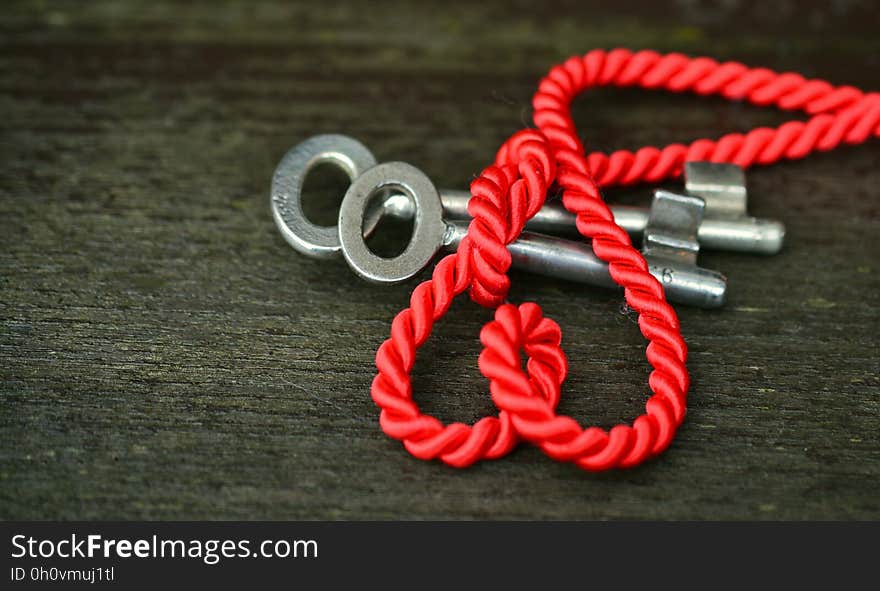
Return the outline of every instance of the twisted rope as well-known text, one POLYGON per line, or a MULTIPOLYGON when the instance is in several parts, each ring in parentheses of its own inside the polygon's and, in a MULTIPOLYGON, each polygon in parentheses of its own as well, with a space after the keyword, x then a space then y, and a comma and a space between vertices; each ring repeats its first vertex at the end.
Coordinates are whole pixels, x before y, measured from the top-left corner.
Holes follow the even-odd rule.
POLYGON ((654 183, 680 175, 685 161, 698 160, 732 163, 747 168, 755 164, 767 165, 783 159, 800 159, 815 151, 829 151, 843 144, 860 144, 872 137, 880 137, 880 92, 866 93, 852 86, 834 86, 824 80, 806 79, 798 73, 777 73, 765 68, 750 68, 738 62, 719 63, 708 57, 691 58, 679 53, 662 54, 648 50, 633 52, 627 49, 597 50, 556 65, 541 82, 533 101, 535 123, 551 140, 583 154, 570 113, 569 104, 576 94, 596 86, 636 87, 680 93, 693 92, 702 96, 719 95, 731 101, 743 100, 758 106, 773 106, 785 110, 799 110, 813 116, 806 121, 788 121, 777 128, 761 127, 745 133, 729 133, 716 140, 698 139, 688 145, 673 144, 660 148, 648 146, 635 151, 619 150, 608 155, 600 152, 590 153, 587 159, 593 176, 600 186, 627 185, 642 182, 654 183))
POLYGON ((843 143, 855 144, 880 135, 880 95, 786 73, 682 55, 619 49, 608 52, 597 50, 554 67, 541 82, 533 101, 536 129, 517 132, 502 145, 493 164, 472 182, 468 210, 473 218, 457 252, 439 261, 430 279, 415 287, 408 307, 394 318, 390 337, 378 349, 371 395, 381 409, 380 424, 387 435, 403 442, 407 450, 420 459, 438 459, 457 468, 506 455, 521 437, 534 443, 555 460, 573 462, 587 470, 633 467, 667 448, 685 415, 689 378, 685 363, 687 351, 675 312, 665 299, 663 289, 601 198, 599 186, 652 182, 680 175, 685 161, 695 159, 735 163, 743 167, 802 157, 815 150, 829 150, 843 143), (612 279, 623 288, 626 301, 639 314, 638 327, 649 343, 645 355, 652 369, 647 383, 651 391, 642 416, 607 430, 596 427, 581 428, 575 420, 555 413, 567 367, 557 323, 543 317, 538 304, 504 305, 510 282, 507 274, 512 260, 506 246, 520 235, 527 220, 542 207, 549 187, 555 183, 562 191, 565 208, 576 214, 578 231, 590 240, 597 256, 608 263, 612 279), (775 129, 759 128, 744 134, 728 134, 717 140, 700 139, 687 146, 681 144, 585 156, 571 116, 570 103, 579 92, 598 85, 633 86, 677 92, 690 91, 787 109, 800 109, 813 116, 806 122, 792 121, 775 129), (421 412, 413 400, 410 375, 419 349, 456 297, 467 289, 475 303, 498 310, 481 332, 480 371, 489 379, 491 397, 500 411, 498 417, 485 417, 471 426, 460 423, 445 424, 421 412), (520 349, 527 354, 526 370, 521 367, 520 349))

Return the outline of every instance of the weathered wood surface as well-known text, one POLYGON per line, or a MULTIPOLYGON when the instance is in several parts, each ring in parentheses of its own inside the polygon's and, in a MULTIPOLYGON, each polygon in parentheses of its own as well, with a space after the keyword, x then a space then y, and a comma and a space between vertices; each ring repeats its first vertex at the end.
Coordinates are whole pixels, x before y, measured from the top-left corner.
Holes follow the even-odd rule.
MULTIPOLYGON (((838 3, 674 3, 665 8, 618 5, 613 13, 582 2, 505 7, 500 3, 351 3, 4 2, 0 28, 0 518, 630 518, 839 519, 880 517, 880 389, 878 351, 880 268, 880 141, 750 172, 753 212, 786 221, 790 232, 784 253, 769 259, 707 252, 700 261, 727 273, 731 282, 729 304, 719 312, 679 309, 691 356, 690 414, 673 446, 662 458, 636 470, 594 475, 549 460, 526 446, 505 459, 461 471, 415 460, 380 432, 368 392, 375 351, 413 286, 376 287, 355 279, 342 261, 320 263, 298 256, 281 240, 268 211, 268 185, 275 164, 288 147, 314 133, 339 131, 361 138, 382 159, 405 159, 426 170, 439 186, 464 187, 509 133, 523 125, 535 82, 550 65, 574 53, 620 45, 707 54, 880 90, 880 42, 875 2, 838 3)), ((639 413, 647 390, 643 342, 617 294, 516 274, 512 300, 536 300, 562 324, 571 367, 561 409, 584 421, 609 425, 639 413)), ((784 121, 781 113, 691 97, 602 90, 579 100, 575 115, 590 146, 605 149, 684 140, 784 121)), ((476 366, 478 330, 488 313, 465 301, 456 304, 418 360, 415 381, 417 402, 446 420, 471 420, 493 409, 476 366)), ((643 202, 650 188, 608 193, 612 201, 643 202)))

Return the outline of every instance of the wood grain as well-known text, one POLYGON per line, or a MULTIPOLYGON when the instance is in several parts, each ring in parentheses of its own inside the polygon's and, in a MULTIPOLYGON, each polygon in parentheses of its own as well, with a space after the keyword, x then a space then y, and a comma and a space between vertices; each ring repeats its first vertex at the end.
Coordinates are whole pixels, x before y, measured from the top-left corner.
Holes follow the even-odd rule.
MULTIPOLYGON (((705 252, 700 263, 724 271, 730 279, 729 303, 722 311, 679 310, 691 356, 690 414, 672 448, 656 462, 628 472, 588 475, 523 446, 508 458, 461 471, 415 460, 380 432, 369 393, 374 353, 413 286, 377 287, 357 281, 341 260, 322 264, 299 256, 283 243, 268 212, 268 185, 274 166, 288 147, 315 133, 337 131, 360 138, 382 159, 404 159, 425 170, 439 186, 462 187, 489 161, 500 142, 529 119, 529 98, 541 73, 570 54, 621 45, 735 59, 877 90, 880 54, 875 3, 713 3, 617 3, 613 11, 585 3, 386 3, 367 9, 363 4, 259 2, 4 2, 0 36, 0 517, 24 519, 558 518, 563 519, 859 519, 880 517, 880 363, 878 353, 880 294, 880 142, 749 172, 753 213, 784 220, 790 230, 785 251, 772 259, 705 252)), ((639 413, 647 391, 643 343, 618 294, 514 274, 513 301, 536 300, 562 325, 572 369, 561 408, 581 420, 608 426, 639 413)), ((602 149, 677 141, 780 122, 790 115, 693 97, 604 90, 579 99, 574 114, 590 147, 602 149)), ((463 300, 454 304, 415 367, 416 400, 445 420, 471 420, 494 410, 476 366, 478 330, 489 313, 463 300)), ((609 192, 610 201, 644 203, 651 187, 609 192)))

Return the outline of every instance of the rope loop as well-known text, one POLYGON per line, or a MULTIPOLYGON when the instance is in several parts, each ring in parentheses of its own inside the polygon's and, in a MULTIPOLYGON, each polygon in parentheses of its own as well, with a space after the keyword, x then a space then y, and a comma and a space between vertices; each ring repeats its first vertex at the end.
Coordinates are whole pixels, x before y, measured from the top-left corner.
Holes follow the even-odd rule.
POLYGON ((499 458, 511 451, 520 437, 538 446, 550 457, 591 471, 634 467, 667 449, 685 416, 689 377, 686 367, 687 350, 675 311, 666 301, 662 286, 648 271, 646 261, 617 224, 601 195, 600 186, 652 183, 680 176, 686 160, 708 160, 748 166, 804 157, 811 153, 880 137, 880 94, 760 68, 673 53, 597 49, 554 66, 540 83, 533 100, 535 129, 517 131, 500 148, 493 163, 472 182, 468 211, 473 218, 457 252, 438 261, 431 278, 413 289, 409 307, 394 317, 390 336, 378 349, 371 397, 381 409, 380 424, 386 435, 403 442, 408 452, 421 459, 437 459, 459 468, 480 460, 499 458), (544 316, 536 303, 506 304, 511 257, 507 247, 542 206, 550 186, 561 189, 564 206, 575 215, 578 231, 591 242, 595 254, 608 264, 612 279, 623 288, 627 304, 639 314, 638 327, 648 342, 645 355, 651 367, 645 413, 631 422, 607 430, 594 426, 583 428, 572 418, 555 414, 567 369, 559 325, 544 316), (586 154, 573 122, 570 106, 576 95, 595 86, 635 87, 718 96, 786 110, 800 110, 811 116, 807 121, 791 121, 773 129, 766 127, 683 144, 586 154), (475 302, 496 312, 481 332, 480 370, 489 381, 490 394, 500 413, 469 426, 458 422, 447 425, 422 413, 412 399, 411 376, 418 348, 426 342, 435 323, 445 314, 454 298, 466 290, 475 302), (527 355, 526 368, 522 368, 521 351, 527 355))

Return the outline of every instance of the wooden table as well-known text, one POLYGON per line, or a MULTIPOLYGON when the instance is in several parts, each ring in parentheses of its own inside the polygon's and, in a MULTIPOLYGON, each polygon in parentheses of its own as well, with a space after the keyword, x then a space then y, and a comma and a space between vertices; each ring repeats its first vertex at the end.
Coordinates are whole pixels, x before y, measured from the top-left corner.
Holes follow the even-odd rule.
MULTIPOLYGON (((0 277, 0 518, 269 519, 453 518, 844 519, 880 517, 880 386, 878 352, 880 301, 880 141, 748 172, 752 213, 785 221, 789 230, 785 252, 772 258, 705 252, 700 263, 728 274, 730 300, 721 311, 679 308, 693 380, 688 417, 669 451, 648 465, 628 471, 589 475, 524 445, 507 458, 461 471, 415 460, 381 433, 369 394, 374 354, 414 285, 375 287, 356 279, 342 261, 316 262, 292 252, 276 230, 267 206, 271 172, 287 148, 313 134, 340 131, 363 140, 381 160, 404 159, 427 171, 440 187, 464 187, 490 160, 500 142, 530 119, 529 101, 537 80, 550 66, 573 53, 621 45, 711 55, 877 90, 880 52, 876 3, 731 3, 617 4, 613 12, 583 2, 516 8, 493 2, 383 3, 379 6, 270 2, 6 2, 0 20, 0 277)), ((571 368, 561 407, 581 421, 608 426, 639 414, 646 396, 644 342, 617 293, 515 273, 512 301, 537 300, 562 326, 571 368)), ((660 144, 783 122, 789 115, 719 100, 602 89, 576 102, 575 118, 592 150, 660 144)), ((476 365, 478 330, 490 313, 460 298, 421 355, 415 371, 416 401, 444 420, 471 421, 494 410, 476 365)), ((610 202, 646 203, 652 187, 608 191, 610 202)), ((332 219, 334 199, 313 205, 318 219, 332 219)))

